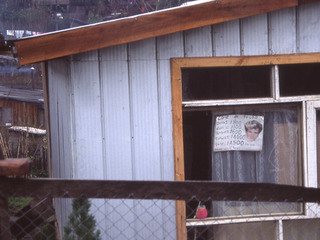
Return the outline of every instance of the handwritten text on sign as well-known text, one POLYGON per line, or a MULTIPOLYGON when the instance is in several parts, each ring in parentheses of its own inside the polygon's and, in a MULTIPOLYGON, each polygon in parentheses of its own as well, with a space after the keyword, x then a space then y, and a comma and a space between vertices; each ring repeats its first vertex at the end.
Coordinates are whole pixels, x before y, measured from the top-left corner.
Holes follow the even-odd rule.
POLYGON ((264 116, 246 115, 225 115, 223 116, 217 116, 215 121, 214 142, 214 152, 223 151, 239 150, 242 151, 262 151, 263 140, 264 116))

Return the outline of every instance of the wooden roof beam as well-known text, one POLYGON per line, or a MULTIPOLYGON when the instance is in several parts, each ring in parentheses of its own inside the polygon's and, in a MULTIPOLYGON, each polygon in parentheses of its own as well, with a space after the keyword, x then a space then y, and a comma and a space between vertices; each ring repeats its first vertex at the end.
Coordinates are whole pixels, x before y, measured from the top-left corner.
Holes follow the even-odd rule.
MULTIPOLYGON (((260 14, 285 8, 297 6, 299 0, 217 0, 190 6, 178 7, 160 11, 92 25, 72 29, 18 40, 13 42, 20 64, 23 65, 52 59, 106 47, 127 43, 144 39, 173 33, 232 20, 260 14)), ((316 0, 300 0, 300 2, 311 1, 316 0)))

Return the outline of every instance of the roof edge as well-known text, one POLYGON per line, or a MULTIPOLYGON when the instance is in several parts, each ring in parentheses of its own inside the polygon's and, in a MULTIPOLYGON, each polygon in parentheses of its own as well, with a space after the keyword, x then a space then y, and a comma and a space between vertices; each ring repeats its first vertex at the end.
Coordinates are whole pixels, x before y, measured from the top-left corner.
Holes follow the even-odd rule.
POLYGON ((291 7, 297 6, 299 3, 320 1, 318 0, 288 0, 215 0, 195 5, 179 7, 130 17, 72 29, 54 33, 42 35, 30 38, 21 39, 13 42, 14 48, 21 65, 44 61, 70 55, 131 42, 173 33, 242 18, 291 7))

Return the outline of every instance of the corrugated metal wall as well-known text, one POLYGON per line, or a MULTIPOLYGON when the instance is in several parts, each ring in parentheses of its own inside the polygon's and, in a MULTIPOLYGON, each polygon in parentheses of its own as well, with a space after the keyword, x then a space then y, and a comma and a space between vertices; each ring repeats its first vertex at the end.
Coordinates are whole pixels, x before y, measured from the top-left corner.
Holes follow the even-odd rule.
MULTIPOLYGON (((174 180, 174 170, 172 129, 171 96, 170 57, 202 57, 304 53, 320 51, 320 3, 315 3, 296 8, 292 8, 239 20, 145 40, 91 52, 49 62, 49 90, 53 177, 97 179, 174 180)), ((167 239, 175 239, 174 227, 172 224, 156 234, 167 239)), ((168 216, 175 216, 174 208, 168 208, 166 213, 160 213, 158 221, 166 223, 168 216)), ((67 217, 66 211, 62 210, 67 202, 60 202, 60 220, 65 221, 67 217)), ((98 216, 104 225, 113 218, 102 220, 103 216, 98 216)), ((127 236, 135 236, 134 231, 130 231, 127 236)), ((134 207, 135 203, 131 201, 128 205, 134 207)), ((108 232, 108 237, 112 239, 112 233, 108 232)), ((138 214, 140 209, 134 209, 138 214)), ((152 228, 144 231, 152 231, 152 228)))

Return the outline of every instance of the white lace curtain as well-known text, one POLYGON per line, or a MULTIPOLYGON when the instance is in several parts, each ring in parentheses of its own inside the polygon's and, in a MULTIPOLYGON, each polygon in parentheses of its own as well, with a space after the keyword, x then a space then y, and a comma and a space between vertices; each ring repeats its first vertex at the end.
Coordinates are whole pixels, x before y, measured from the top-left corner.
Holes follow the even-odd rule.
MULTIPOLYGON (((299 185, 301 180, 299 173, 299 166, 300 142, 299 131, 300 127, 299 120, 299 109, 295 106, 281 107, 268 107, 264 109, 259 108, 255 109, 240 109, 236 108, 231 110, 217 111, 212 111, 212 140, 214 135, 215 123, 216 116, 235 114, 257 115, 264 116, 263 143, 262 151, 229 151, 215 152, 212 150, 212 181, 239 182, 272 183, 299 185)), ((280 204, 244 202, 213 202, 213 216, 239 216, 261 214, 265 213, 296 212, 300 211, 299 205, 295 204, 280 204)))

